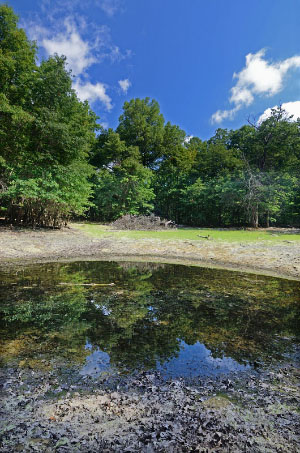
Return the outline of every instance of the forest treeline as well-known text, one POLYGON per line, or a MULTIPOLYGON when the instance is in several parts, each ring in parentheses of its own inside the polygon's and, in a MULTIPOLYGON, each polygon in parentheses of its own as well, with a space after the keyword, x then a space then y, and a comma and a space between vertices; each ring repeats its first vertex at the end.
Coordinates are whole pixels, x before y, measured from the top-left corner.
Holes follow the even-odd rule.
POLYGON ((180 127, 165 121, 157 101, 149 99, 134 99, 125 103, 116 129, 104 129, 97 123, 98 119, 87 102, 81 102, 72 88, 72 74, 66 67, 66 57, 54 55, 37 64, 37 47, 18 26, 18 18, 10 7, 2 4, 0 12, 0 216, 9 222, 37 226, 59 226, 72 217, 85 216, 91 220, 112 221, 125 214, 149 214, 153 212, 181 224, 197 226, 239 226, 300 225, 300 119, 291 118, 281 107, 273 109, 270 117, 259 123, 249 123, 236 130, 218 129, 213 137, 204 141, 197 137, 188 137, 180 127))

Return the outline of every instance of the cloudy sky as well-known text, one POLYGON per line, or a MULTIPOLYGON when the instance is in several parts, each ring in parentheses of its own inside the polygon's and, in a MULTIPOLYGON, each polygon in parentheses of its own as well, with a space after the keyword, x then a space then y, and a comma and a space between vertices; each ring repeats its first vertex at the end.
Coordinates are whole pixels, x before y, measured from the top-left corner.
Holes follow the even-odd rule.
POLYGON ((84 0, 8 0, 10 5, 20 17, 20 22, 31 39, 35 39, 39 47, 39 57, 44 58, 54 53, 65 55, 74 76, 74 87, 81 99, 88 99, 104 126, 115 127, 124 102, 134 97, 149 97, 157 100, 166 119, 182 127, 188 134, 206 138, 212 135, 217 127, 236 128, 247 122, 248 117, 258 120, 267 116, 269 109, 281 103, 292 114, 300 117, 300 0, 253 0, 249 2, 238 0, 84 0))

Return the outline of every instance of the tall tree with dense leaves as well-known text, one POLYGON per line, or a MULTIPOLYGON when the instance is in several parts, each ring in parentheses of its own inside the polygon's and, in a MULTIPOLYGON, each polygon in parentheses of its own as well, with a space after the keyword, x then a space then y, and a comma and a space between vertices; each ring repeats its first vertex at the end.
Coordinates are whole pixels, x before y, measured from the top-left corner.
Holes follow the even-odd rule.
POLYGON ((254 123, 244 126, 237 130, 230 133, 231 138, 230 145, 240 151, 243 157, 251 167, 263 172, 270 171, 287 171, 294 173, 300 171, 300 120, 288 115, 281 106, 271 110, 271 115, 263 121, 258 124, 254 123))
POLYGON ((189 182, 189 176, 195 162, 196 152, 186 146, 186 133, 176 125, 167 122, 164 128, 164 134, 162 144, 162 153, 159 165, 155 171, 154 188, 156 196, 155 207, 158 213, 163 216, 176 221, 178 223, 182 222, 181 191, 189 182))
POLYGON ((12 222, 22 222, 27 224, 57 226, 72 214, 82 214, 87 207, 92 185, 87 181, 93 170, 87 161, 89 151, 95 139, 96 117, 87 104, 79 101, 72 87, 71 73, 65 69, 65 57, 53 56, 39 65, 35 65, 35 46, 28 41, 24 32, 17 28, 17 18, 9 7, 1 7, 1 66, 6 70, 2 73, 3 87, 1 94, 1 115, 0 132, 3 145, 1 149, 1 203, 5 210, 6 217, 12 222))
POLYGON ((90 212, 94 219, 108 221, 112 221, 125 214, 145 214, 150 213, 153 209, 152 201, 154 197, 152 186, 153 175, 151 170, 142 165, 141 160, 141 156, 138 147, 134 146, 126 146, 125 142, 121 140, 119 134, 111 129, 100 134, 92 153, 91 161, 97 168, 96 173, 93 177, 94 188, 93 205, 90 212))
POLYGON ((119 133, 121 140, 125 141, 127 146, 137 146, 141 155, 142 164, 147 167, 154 168, 162 154, 161 148, 164 135, 164 118, 160 111, 159 105, 156 101, 149 98, 141 99, 137 98, 123 104, 123 113, 119 119, 119 124, 116 131, 119 133))
POLYGON ((35 45, 28 40, 23 29, 17 27, 18 18, 7 5, 1 5, 0 8, 0 139, 1 143, 0 158, 0 190, 2 194, 9 184, 8 180, 10 172, 10 164, 16 160, 23 149, 27 147, 29 139, 28 130, 33 119, 32 115, 26 109, 30 96, 30 92, 33 81, 34 70, 36 69, 35 58, 36 50, 35 45))

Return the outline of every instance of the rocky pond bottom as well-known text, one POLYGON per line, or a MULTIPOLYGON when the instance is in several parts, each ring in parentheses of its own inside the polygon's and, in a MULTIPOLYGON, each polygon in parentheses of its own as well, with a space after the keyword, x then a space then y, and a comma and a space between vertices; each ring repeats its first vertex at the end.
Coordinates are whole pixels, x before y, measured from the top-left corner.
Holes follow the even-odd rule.
POLYGON ((29 451, 48 452, 113 452, 159 451, 166 452, 200 451, 227 452, 295 452, 299 451, 299 352, 300 282, 218 270, 152 263, 123 263, 86 261, 64 264, 48 264, 19 267, 0 272, 1 386, 1 452, 29 451))

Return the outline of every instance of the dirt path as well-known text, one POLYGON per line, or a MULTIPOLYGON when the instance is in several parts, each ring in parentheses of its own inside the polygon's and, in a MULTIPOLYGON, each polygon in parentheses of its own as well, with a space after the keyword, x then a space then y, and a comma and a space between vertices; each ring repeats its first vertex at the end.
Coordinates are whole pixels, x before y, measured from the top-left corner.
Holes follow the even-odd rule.
POLYGON ((180 263, 243 270, 241 271, 260 273, 296 279, 300 279, 300 241, 284 241, 276 243, 267 241, 253 242, 238 242, 177 240, 110 238, 94 238, 72 227, 60 231, 44 230, 28 230, 12 229, 5 227, 0 227, 0 264, 31 262, 42 262, 62 260, 89 259, 143 260, 180 263))

